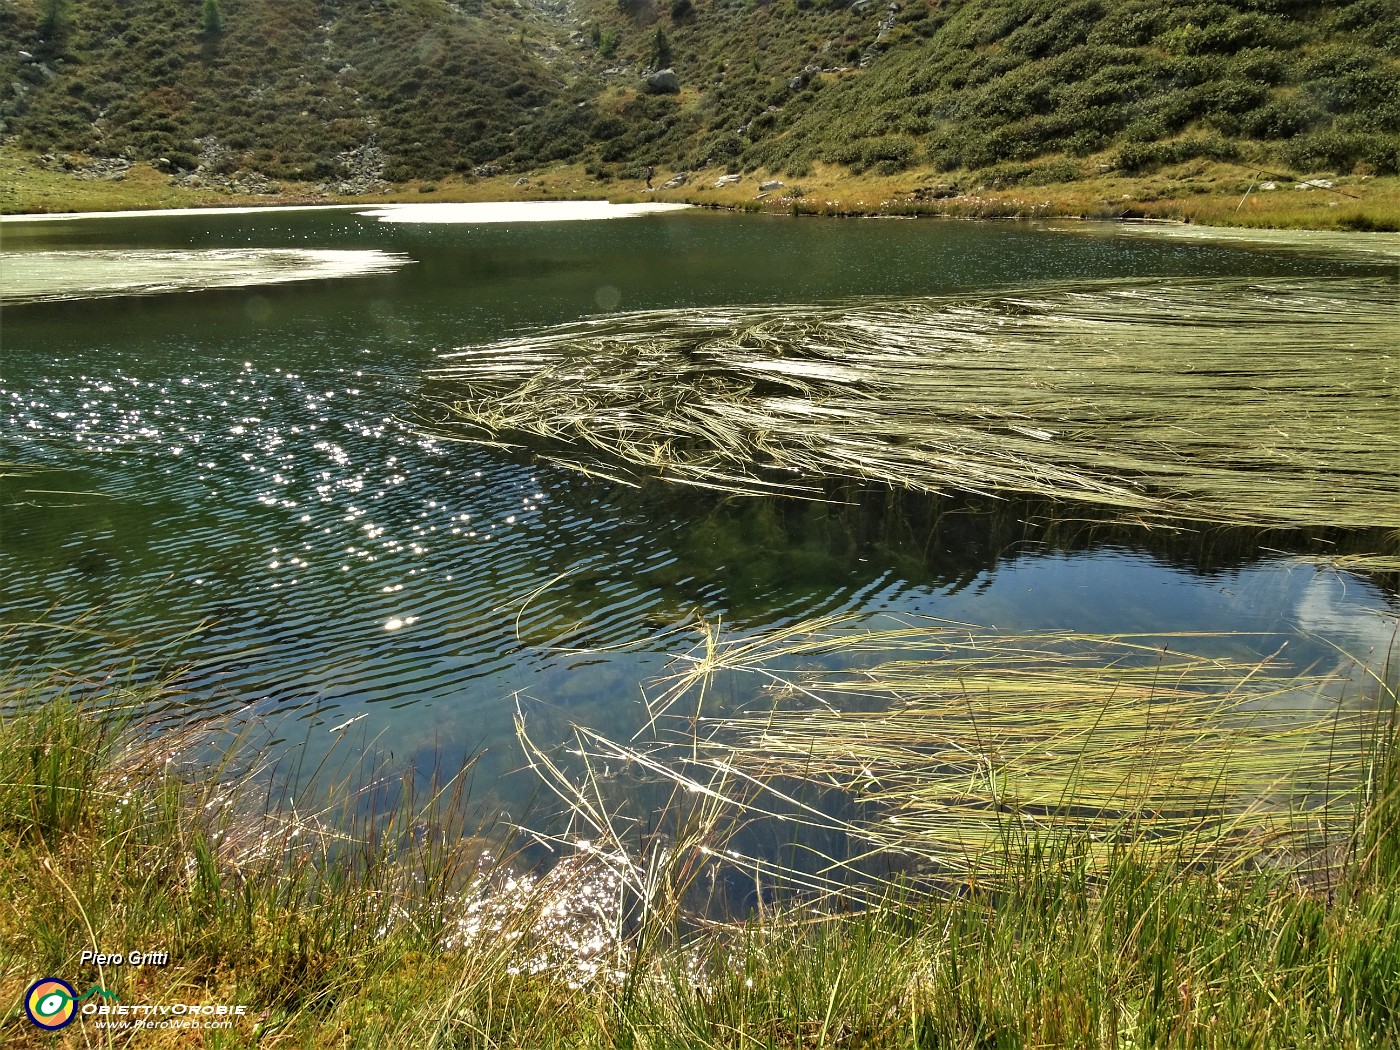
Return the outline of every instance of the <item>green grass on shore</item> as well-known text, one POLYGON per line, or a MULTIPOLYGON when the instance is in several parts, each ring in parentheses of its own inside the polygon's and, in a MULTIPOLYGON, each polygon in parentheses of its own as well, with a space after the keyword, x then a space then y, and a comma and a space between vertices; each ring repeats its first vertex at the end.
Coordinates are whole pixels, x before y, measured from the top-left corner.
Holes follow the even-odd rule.
MULTIPOLYGON (((378 804, 342 788, 337 803, 314 814, 260 795, 245 738, 218 743, 218 726, 159 732, 139 716, 148 695, 110 685, 85 698, 9 690, 0 722, 0 1033, 4 1046, 415 1047, 1396 1047, 1400 1026, 1400 754, 1393 725, 1376 736, 1349 837, 1322 878, 1266 866, 1189 864, 1141 841, 1117 845, 1106 858, 1086 840, 990 852, 959 894, 897 887, 862 908, 763 910, 747 921, 682 924, 673 893, 659 891, 627 910, 600 848, 582 849, 543 877, 512 874, 508 862, 486 858, 482 840, 455 835, 467 812, 462 774, 434 776, 432 788, 381 791, 378 804), (93 1004, 244 1003, 249 1011, 225 1029, 99 1028, 95 1012, 48 1037, 23 1016, 24 991, 43 976, 62 977, 93 1004), (168 951, 166 966, 94 965, 80 960, 92 948, 103 952, 168 951), (210 748, 236 757, 210 768, 210 748)), ((680 885, 687 853, 680 844, 654 852, 646 886, 680 885)))
POLYGON ((730 210, 796 215, 1003 218, 1157 219, 1217 226, 1288 229, 1400 231, 1400 176, 1328 176, 1331 187, 1295 188, 1317 173, 1298 173, 1292 181, 1281 181, 1239 164, 1192 161, 1138 174, 1099 170, 1092 160, 1075 163, 1083 172, 1066 181, 1044 181, 1034 166, 951 172, 909 170, 886 176, 869 171, 856 175, 841 166, 818 164, 803 178, 783 180, 760 170, 746 175, 736 184, 715 186, 727 169, 715 167, 687 173, 684 186, 660 188, 676 172, 658 170, 655 191, 646 191, 639 178, 602 179, 579 163, 558 164, 527 173, 482 178, 460 175, 398 183, 386 193, 350 198, 317 190, 313 183, 281 182, 275 192, 263 195, 233 194, 211 185, 194 189, 171 185, 171 178, 145 163, 133 164, 120 180, 81 179, 8 145, 0 148, 0 214, 11 214, 350 203, 419 203, 565 199, 657 200, 730 210), (758 188, 769 179, 782 183, 768 192, 758 188))

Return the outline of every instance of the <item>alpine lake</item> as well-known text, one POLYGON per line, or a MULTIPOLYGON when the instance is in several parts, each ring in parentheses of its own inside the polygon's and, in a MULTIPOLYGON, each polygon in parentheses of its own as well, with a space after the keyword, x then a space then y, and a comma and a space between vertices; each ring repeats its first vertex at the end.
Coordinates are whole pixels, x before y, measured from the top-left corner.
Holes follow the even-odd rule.
MULTIPOLYGON (((7 664, 28 675, 61 668, 69 689, 95 691, 113 680, 168 683, 153 727, 206 723, 247 728, 290 780, 344 765, 450 772, 473 759, 472 797, 507 821, 526 820, 542 791, 517 737, 517 719, 541 752, 568 755, 575 725, 624 742, 651 724, 647 698, 710 628, 728 639, 753 639, 827 617, 852 630, 934 622, 1013 635, 1180 636, 1190 652, 1325 673, 1342 682, 1316 704, 1366 704, 1366 674, 1384 674, 1400 612, 1400 575, 1352 572, 1332 559, 1355 543, 1346 529, 1152 521, 1038 493, 967 490, 937 494, 824 478, 825 499, 730 491, 574 468, 528 439, 452 433, 425 408, 447 355, 591 319, 601 324, 652 310, 687 319, 738 309, 1005 295, 1045 287, 1129 287, 1177 281, 1367 282, 1396 309, 1394 253, 1248 238, 1137 235, 1111 225, 788 218, 682 210, 598 221, 390 221, 371 208, 64 218, 3 222, 4 310, 0 364, 0 595, 7 664)), ((710 713, 756 709, 771 678, 738 674, 710 713)), ((1372 376, 1394 396, 1395 367, 1338 353, 1337 367, 1372 376)))

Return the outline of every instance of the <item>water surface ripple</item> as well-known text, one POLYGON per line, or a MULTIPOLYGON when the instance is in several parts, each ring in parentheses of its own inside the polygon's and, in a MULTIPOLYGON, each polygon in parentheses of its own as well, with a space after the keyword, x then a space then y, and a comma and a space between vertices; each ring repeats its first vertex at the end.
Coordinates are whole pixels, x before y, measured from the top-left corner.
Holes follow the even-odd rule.
POLYGON ((795 287, 815 301, 865 294, 918 295, 1011 284, 1039 273, 1096 278, 1132 273, 1304 275, 1340 266, 1225 246, 1105 244, 1017 227, 772 222, 688 214, 603 223, 430 227, 383 223, 343 212, 28 223, 6 231, 7 252, 369 251, 412 258, 416 264, 340 280, 7 307, 0 371, 0 460, 46 469, 0 477, 0 607, 4 620, 54 624, 23 639, 27 667, 127 667, 148 678, 173 670, 200 709, 290 715, 282 732, 324 750, 350 718, 357 739, 403 759, 489 750, 477 777, 484 785, 521 764, 511 742, 517 699, 544 738, 575 721, 623 734, 640 719, 639 683, 693 639, 687 626, 697 614, 749 631, 840 610, 878 618, 912 612, 1009 628, 1099 630, 1227 629, 1259 633, 1231 645, 1268 653, 1286 636, 1305 662, 1318 652, 1299 631, 1316 631, 1353 650, 1385 645, 1387 598, 1374 586, 1261 550, 1259 540, 1092 535, 1076 524, 1050 529, 1033 521, 1044 509, 1017 504, 915 505, 870 492, 845 507, 620 488, 514 452, 427 437, 404 420, 440 348, 488 342, 607 310, 793 302, 795 287), (80 619, 94 634, 57 630, 80 619))

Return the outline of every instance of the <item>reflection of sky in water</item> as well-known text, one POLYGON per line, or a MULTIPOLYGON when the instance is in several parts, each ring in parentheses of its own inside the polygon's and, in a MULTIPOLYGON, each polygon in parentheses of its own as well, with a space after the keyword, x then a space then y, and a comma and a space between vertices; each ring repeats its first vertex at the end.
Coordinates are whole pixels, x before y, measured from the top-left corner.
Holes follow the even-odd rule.
MULTIPOLYGON (((477 299, 478 271, 430 308, 357 290, 358 280, 308 310, 286 290, 259 295, 166 297, 95 314, 8 326, 0 379, 1 458, 56 467, 52 473, 0 480, 0 597, 5 619, 38 618, 60 624, 98 608, 94 624, 141 640, 102 648, 55 633, 48 641, 57 662, 134 660, 143 674, 187 665, 181 679, 198 696, 232 709, 294 715, 284 735, 309 739, 313 756, 343 732, 399 757, 458 756, 488 746, 480 783, 520 765, 510 742, 516 694, 543 738, 562 736, 571 720, 629 736, 641 716, 639 682, 693 640, 680 626, 697 613, 746 631, 822 613, 919 614, 1007 629, 1248 631, 1254 636, 1208 643, 1236 655, 1268 656, 1285 640, 1294 663, 1337 660, 1335 649, 1293 632, 1313 632, 1360 656, 1387 647, 1394 624, 1375 613, 1385 602, 1369 584, 1280 558, 1202 574, 1129 550, 953 550, 938 563, 850 535, 800 519, 771 521, 699 496, 641 497, 487 448, 427 440, 405 419, 433 330, 454 324, 443 303, 490 315, 477 299)), ((566 273, 592 310, 596 288, 628 286, 620 275, 566 273)), ((522 311, 519 272, 509 271, 510 310, 522 311)))

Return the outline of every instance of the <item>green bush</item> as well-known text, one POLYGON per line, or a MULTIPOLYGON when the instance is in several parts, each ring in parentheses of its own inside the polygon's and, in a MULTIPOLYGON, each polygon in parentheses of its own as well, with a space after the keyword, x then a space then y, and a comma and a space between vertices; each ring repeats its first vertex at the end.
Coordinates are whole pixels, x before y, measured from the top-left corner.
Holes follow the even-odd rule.
POLYGON ((1324 114, 1316 104, 1306 97, 1295 94, 1270 101, 1242 117, 1241 127, 1244 134, 1257 139, 1281 139, 1290 138, 1305 132, 1323 119, 1324 114))
POLYGON ((893 174, 910 166, 918 154, 918 144, 911 137, 898 135, 888 135, 875 138, 859 139, 840 145, 825 158, 846 165, 858 174, 868 169, 875 169, 878 174, 893 174))
POLYGON ((1146 143, 1128 143, 1119 148, 1115 158, 1115 165, 1122 170, 1132 173, 1152 170, 1162 165, 1179 163, 1196 158, 1224 161, 1235 160, 1239 158, 1239 147, 1234 143, 1217 135, 1146 143))
POLYGON ((1377 174, 1400 174, 1400 140, 1393 136, 1343 133, 1332 130, 1294 137, 1281 148, 1280 155, 1288 165, 1307 171, 1329 171, 1348 172, 1361 162, 1370 165, 1377 174))
POLYGON ((1007 35, 1001 45, 1009 51, 1034 59, 1060 54, 1082 43, 1088 36, 1102 12, 1101 5, 1094 0, 1079 0, 1063 6, 1052 8, 1049 14, 1035 17, 1007 35))

